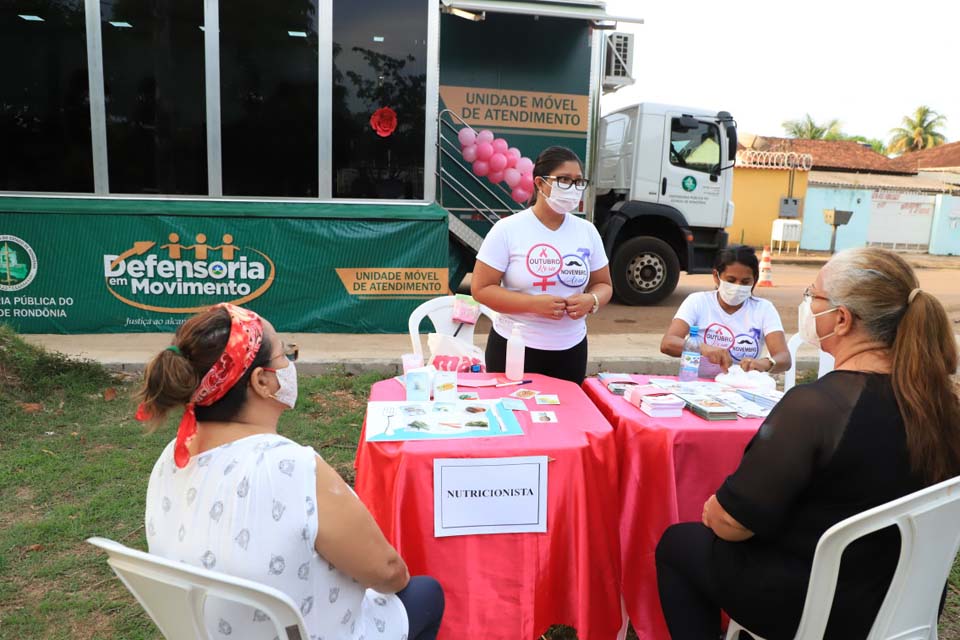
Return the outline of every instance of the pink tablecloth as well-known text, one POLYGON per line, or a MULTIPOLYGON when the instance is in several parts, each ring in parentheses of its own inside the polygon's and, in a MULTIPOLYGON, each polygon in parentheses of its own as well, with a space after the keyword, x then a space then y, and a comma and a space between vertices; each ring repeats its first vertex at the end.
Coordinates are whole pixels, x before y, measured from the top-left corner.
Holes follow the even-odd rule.
MULTIPOLYGON (((682 418, 652 418, 623 399, 609 392, 600 380, 592 378, 585 381, 584 390, 614 427, 620 459, 620 529, 622 578, 621 582, 627 612, 640 640, 669 640, 659 601, 654 556, 656 545, 664 530, 671 524, 687 521, 700 521, 703 504, 737 466, 746 445, 763 422, 758 419, 740 419, 736 421, 708 422, 685 410, 682 418)), ((645 383, 650 376, 633 376, 638 382, 645 383)))
MULTIPOLYGON (((361 438, 356 461, 357 474, 356 489, 390 541, 401 552, 413 574, 430 574, 438 579, 446 592, 446 609, 440 635, 442 639, 535 640, 552 624, 566 624, 578 628, 580 640, 613 639, 622 625, 619 582, 620 560, 617 525, 619 511, 616 449, 612 427, 577 385, 543 376, 529 375, 535 382, 525 387, 478 388, 480 398, 502 397, 520 388, 531 388, 560 395, 560 406, 540 406, 526 400, 528 408, 555 411, 558 424, 531 424, 527 412, 516 412, 526 435, 475 439, 368 443, 361 438), (547 533, 477 535, 436 539, 433 534, 433 458, 480 458, 541 455, 550 456, 549 471, 547 533)), ((401 400, 405 395, 400 383, 389 379, 373 386, 370 400, 401 400)))

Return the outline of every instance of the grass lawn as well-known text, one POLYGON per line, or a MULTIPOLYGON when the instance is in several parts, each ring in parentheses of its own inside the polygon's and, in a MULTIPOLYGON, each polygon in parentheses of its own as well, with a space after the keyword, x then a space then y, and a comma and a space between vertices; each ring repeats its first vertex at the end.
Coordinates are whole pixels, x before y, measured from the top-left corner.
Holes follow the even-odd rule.
MULTIPOLYGON (((104 556, 83 541, 92 535, 104 536, 144 550, 143 504, 148 476, 159 453, 174 435, 175 424, 150 435, 133 419, 135 380, 118 380, 98 366, 44 353, 21 342, 10 330, 0 326, 0 465, 0 592, 0 639, 160 638, 154 626, 105 563, 104 556)), ((298 408, 284 415, 279 429, 285 436, 314 446, 348 481, 353 481, 353 460, 368 391, 377 376, 332 375, 302 379, 298 408)), ((954 564, 948 608, 941 622, 941 640, 960 640, 960 564, 954 564)), ((547 634, 548 640, 568 640, 576 637, 570 629, 555 629, 547 634)))

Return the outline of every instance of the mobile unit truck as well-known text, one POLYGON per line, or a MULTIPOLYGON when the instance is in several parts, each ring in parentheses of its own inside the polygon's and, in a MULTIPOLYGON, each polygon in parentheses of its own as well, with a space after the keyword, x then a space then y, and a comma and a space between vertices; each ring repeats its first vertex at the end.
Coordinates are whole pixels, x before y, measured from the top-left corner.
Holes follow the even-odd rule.
POLYGON ((269 317, 280 332, 406 333, 409 313, 424 300, 456 290, 492 223, 525 207, 463 163, 456 132, 464 126, 491 130, 532 159, 548 145, 565 145, 580 155, 591 180, 581 214, 597 223, 603 234, 618 298, 632 304, 653 303, 671 293, 680 271, 705 272, 723 243, 733 214, 729 191, 736 130, 728 113, 643 104, 601 117, 600 95, 630 82, 633 36, 613 31, 618 22, 640 21, 638 16, 611 16, 601 0, 281 0, 266 4, 198 0, 177 11, 142 12, 136 3, 56 2, 0 20, 0 40, 10 62, 0 94, 0 135, 10 150, 0 161, 0 317, 22 333, 111 333, 173 331, 190 315, 219 302, 242 304, 269 317), (42 73, 16 60, 43 60, 42 73))

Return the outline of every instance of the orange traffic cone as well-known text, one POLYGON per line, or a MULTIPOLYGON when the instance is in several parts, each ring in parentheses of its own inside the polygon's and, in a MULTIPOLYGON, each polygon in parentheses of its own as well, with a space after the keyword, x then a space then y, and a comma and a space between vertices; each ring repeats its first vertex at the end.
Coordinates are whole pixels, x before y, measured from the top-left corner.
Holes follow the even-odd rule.
POLYGON ((764 246, 760 264, 760 279, 756 286, 763 287, 773 287, 774 285, 772 279, 772 267, 771 254, 768 246, 764 246))

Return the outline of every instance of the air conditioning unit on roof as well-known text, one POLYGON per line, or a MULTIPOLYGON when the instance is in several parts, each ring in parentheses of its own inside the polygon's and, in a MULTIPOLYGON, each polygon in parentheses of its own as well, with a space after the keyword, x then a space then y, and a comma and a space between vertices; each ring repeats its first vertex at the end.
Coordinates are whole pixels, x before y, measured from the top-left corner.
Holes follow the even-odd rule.
POLYGON ((604 75, 603 88, 604 92, 612 92, 634 83, 633 73, 634 33, 615 32, 607 35, 607 46, 604 75))

